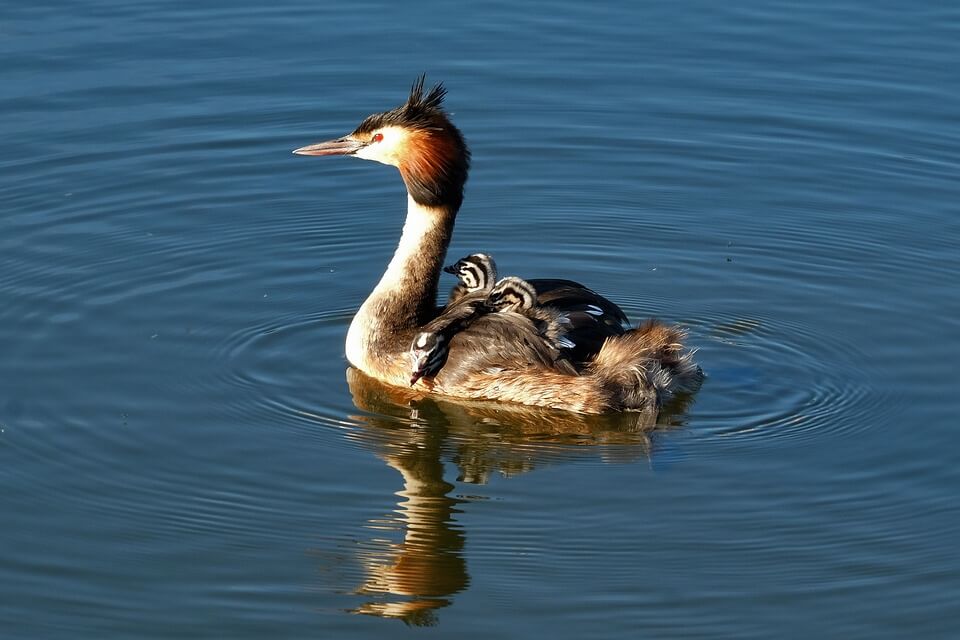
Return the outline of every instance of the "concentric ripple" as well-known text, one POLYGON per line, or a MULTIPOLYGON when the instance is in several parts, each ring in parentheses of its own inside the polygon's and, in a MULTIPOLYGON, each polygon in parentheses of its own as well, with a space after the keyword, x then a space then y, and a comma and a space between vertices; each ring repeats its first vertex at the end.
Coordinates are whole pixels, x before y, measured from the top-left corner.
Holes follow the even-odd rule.
MULTIPOLYGON (((505 472, 512 462, 503 462, 504 448, 533 454, 541 463, 584 456, 580 444, 607 446, 603 456, 635 459, 637 452, 615 452, 618 445, 638 446, 649 453, 650 440, 621 417, 584 418, 546 412, 509 412, 512 407, 454 408, 450 401, 419 398, 399 390, 376 391, 373 405, 344 379, 345 362, 341 345, 353 308, 344 307, 306 315, 287 314, 233 333, 216 348, 220 381, 241 392, 231 392, 231 412, 246 419, 268 419, 311 431, 319 425, 344 431, 348 443, 378 450, 387 442, 403 446, 412 442, 404 430, 443 428, 452 438, 447 449, 453 456, 466 441, 473 454, 494 444, 494 466, 505 472)), ((691 408, 668 406, 660 420, 664 426, 691 424, 695 433, 722 438, 747 438, 757 442, 785 439, 814 439, 836 434, 852 434, 871 425, 864 416, 892 410, 894 400, 867 385, 875 373, 866 368, 864 354, 837 336, 821 335, 807 325, 755 315, 739 317, 710 311, 677 320, 690 331, 689 344, 698 350, 697 359, 708 375, 702 390, 691 398, 691 408)), ((666 315, 674 303, 642 294, 620 299, 631 318, 666 315)))
POLYGON ((343 374, 346 365, 342 348, 342 339, 353 312, 348 309, 333 309, 306 315, 290 314, 272 318, 267 322, 247 327, 233 334, 217 346, 213 355, 219 364, 216 378, 208 382, 212 385, 226 385, 231 413, 244 419, 279 421, 301 427, 316 421, 327 426, 342 426, 344 416, 350 413, 351 408, 343 374))
POLYGON ((832 434, 851 434, 870 427, 871 422, 865 416, 891 410, 894 401, 870 386, 868 381, 878 375, 865 367, 865 355, 839 337, 819 334, 809 326, 760 316, 732 317, 717 314, 696 317, 686 321, 690 328, 691 343, 699 346, 698 359, 708 376, 693 411, 698 431, 724 437, 751 438, 756 440, 789 438, 810 439, 832 434))

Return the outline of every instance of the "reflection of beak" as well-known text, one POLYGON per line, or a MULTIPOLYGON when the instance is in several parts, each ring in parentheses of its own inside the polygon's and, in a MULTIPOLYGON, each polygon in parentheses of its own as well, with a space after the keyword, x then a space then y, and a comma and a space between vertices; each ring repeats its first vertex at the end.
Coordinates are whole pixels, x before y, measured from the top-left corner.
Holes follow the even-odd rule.
POLYGON ((303 155, 319 156, 340 155, 351 155, 355 153, 366 144, 349 135, 337 139, 318 143, 302 147, 293 151, 294 154, 303 155))

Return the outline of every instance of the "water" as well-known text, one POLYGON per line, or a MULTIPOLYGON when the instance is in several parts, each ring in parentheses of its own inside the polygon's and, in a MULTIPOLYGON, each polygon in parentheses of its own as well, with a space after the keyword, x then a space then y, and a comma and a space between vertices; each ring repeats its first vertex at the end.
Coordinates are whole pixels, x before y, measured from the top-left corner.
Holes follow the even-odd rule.
POLYGON ((838 2, 646 3, 488 3, 482 5, 270 3, 49 2, 0 8, 0 136, 0 354, 0 626, 3 638, 340 637, 738 637, 947 638, 959 627, 955 368, 960 342, 958 183, 960 11, 948 3, 838 2), (670 409, 651 433, 624 416, 590 418, 403 399, 344 374, 343 340, 350 317, 379 276, 398 238, 405 198, 394 170, 356 160, 295 157, 291 149, 350 131, 364 115, 396 105, 421 70, 450 88, 448 106, 473 147, 474 167, 450 256, 489 250, 507 273, 580 279, 620 302, 634 320, 651 315, 686 324, 709 378, 697 396, 670 409))

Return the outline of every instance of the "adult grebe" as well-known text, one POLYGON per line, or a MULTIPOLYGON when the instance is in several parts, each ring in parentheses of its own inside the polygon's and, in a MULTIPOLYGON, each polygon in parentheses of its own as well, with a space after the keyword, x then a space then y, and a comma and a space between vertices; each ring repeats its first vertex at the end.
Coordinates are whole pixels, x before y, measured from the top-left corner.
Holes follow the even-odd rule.
MULTIPOLYGON (((440 312, 435 305, 438 283, 468 174, 470 155, 463 137, 441 107, 446 91, 440 83, 425 93, 423 75, 414 84, 406 103, 392 110, 368 116, 350 135, 294 150, 301 155, 350 155, 398 167, 408 192, 408 210, 399 245, 382 278, 354 316, 346 338, 346 357, 353 366, 375 379, 394 386, 410 385, 409 349, 414 336, 440 312)), ((432 379, 431 392, 457 397, 501 400, 587 413, 650 408, 677 390, 695 388, 703 376, 682 344, 683 330, 651 320, 634 329, 623 329, 625 317, 616 306, 602 298, 612 309, 592 304, 596 319, 592 333, 598 348, 582 359, 560 357, 527 317, 520 323, 514 313, 485 313, 451 338, 444 367, 432 379)), ((541 293, 540 302, 567 312, 565 295, 571 311, 583 310, 583 299, 575 289, 552 299, 541 293)))

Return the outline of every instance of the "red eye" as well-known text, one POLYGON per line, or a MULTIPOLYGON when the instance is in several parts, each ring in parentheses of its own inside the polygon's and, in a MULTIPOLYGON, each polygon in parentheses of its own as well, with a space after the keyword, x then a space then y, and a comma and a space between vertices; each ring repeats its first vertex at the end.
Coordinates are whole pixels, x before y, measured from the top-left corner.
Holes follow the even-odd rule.
POLYGON ((374 134, 371 139, 372 142, 379 142, 383 140, 383 134, 378 132, 378 133, 374 134))

